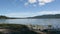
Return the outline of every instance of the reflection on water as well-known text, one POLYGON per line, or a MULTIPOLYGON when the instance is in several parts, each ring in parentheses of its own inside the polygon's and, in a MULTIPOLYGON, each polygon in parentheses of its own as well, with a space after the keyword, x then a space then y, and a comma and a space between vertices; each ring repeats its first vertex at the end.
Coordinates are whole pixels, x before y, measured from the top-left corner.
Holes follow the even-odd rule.
POLYGON ((7 20, 5 19, 0 19, 0 23, 7 23, 7 20))
POLYGON ((18 24, 33 24, 44 25, 51 25, 49 24, 54 25, 60 25, 60 19, 0 19, 0 23, 7 23, 18 24))

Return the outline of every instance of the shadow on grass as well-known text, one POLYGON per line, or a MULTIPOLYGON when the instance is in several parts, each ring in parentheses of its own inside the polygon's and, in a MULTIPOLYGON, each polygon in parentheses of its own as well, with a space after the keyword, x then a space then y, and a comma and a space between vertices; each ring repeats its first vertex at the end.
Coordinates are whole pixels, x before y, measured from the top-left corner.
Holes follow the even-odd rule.
POLYGON ((41 32, 46 32, 46 34, 60 34, 60 30, 59 32, 57 28, 57 30, 51 29, 53 30, 49 29, 46 29, 41 32))
MULTIPOLYGON (((25 25, 15 24, 0 24, 0 28, 1 27, 5 29, 10 29, 7 31, 11 31, 9 33, 3 33, 5 34, 38 34, 38 33, 31 30, 26 26, 25 25)), ((4 32, 0 32, 0 34, 4 34, 2 33, 4 32)))

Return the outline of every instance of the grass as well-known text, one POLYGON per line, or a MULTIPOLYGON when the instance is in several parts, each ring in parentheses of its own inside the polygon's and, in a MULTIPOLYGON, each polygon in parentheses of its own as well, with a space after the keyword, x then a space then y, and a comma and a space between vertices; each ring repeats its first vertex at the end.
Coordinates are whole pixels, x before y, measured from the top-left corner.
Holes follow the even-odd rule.
POLYGON ((11 34, 39 34, 35 32, 30 30, 29 29, 26 25, 16 24, 0 24, 0 28, 5 29, 9 29, 11 32, 11 34))

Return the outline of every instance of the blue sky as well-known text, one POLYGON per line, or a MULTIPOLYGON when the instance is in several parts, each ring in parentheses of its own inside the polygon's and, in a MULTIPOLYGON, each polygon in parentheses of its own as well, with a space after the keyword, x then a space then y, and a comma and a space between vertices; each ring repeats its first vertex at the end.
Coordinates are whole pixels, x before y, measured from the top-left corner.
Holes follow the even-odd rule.
POLYGON ((60 14, 60 0, 0 0, 0 15, 5 15, 11 17, 30 17, 34 16, 39 15, 52 14, 60 14))

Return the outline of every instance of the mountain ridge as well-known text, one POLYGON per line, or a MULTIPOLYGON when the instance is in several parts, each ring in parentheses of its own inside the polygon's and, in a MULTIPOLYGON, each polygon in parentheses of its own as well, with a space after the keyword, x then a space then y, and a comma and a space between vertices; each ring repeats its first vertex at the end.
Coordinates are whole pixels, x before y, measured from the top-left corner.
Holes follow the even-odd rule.
POLYGON ((21 18, 17 18, 11 17, 4 16, 0 16, 0 19, 29 19, 33 18, 31 19, 35 18, 33 19, 38 18, 60 18, 60 14, 56 14, 54 15, 51 14, 47 15, 43 15, 39 16, 41 15, 32 17, 21 18))
POLYGON ((60 14, 53 14, 55 15, 50 14, 48 15, 40 15, 42 16, 38 15, 40 16, 29 17, 30 18, 60 18, 60 14))

